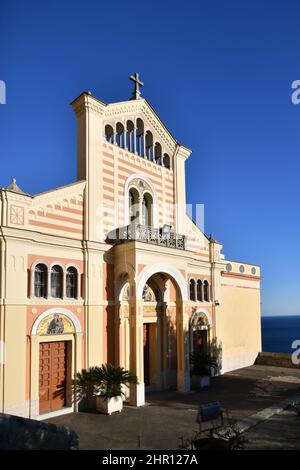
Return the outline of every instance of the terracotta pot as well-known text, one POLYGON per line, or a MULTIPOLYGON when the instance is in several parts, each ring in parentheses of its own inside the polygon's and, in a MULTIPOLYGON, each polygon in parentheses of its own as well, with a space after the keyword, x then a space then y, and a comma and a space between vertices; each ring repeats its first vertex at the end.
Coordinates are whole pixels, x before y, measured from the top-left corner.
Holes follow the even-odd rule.
POLYGON ((198 439, 194 441, 194 445, 196 450, 230 450, 230 442, 226 440, 218 438, 201 438, 203 439, 198 439))

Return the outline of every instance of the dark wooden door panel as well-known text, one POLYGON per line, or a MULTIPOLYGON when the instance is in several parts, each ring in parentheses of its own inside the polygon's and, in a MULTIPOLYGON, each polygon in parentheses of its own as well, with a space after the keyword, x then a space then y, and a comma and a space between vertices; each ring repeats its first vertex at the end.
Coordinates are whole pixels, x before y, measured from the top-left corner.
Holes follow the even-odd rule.
POLYGON ((40 368, 39 373, 40 381, 39 379, 40 389, 40 411, 41 413, 58 409, 66 405, 66 384, 67 362, 67 342, 58 342, 40 343, 40 362, 39 360, 40 368))

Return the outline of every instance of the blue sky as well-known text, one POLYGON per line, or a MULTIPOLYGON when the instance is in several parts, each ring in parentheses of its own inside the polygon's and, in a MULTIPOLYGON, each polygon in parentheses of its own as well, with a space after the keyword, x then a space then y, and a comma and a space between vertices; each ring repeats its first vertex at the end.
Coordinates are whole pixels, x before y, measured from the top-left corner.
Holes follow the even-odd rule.
POLYGON ((205 203, 205 229, 223 243, 225 257, 262 265, 262 314, 299 314, 298 297, 300 282, 300 222, 299 215, 300 127, 300 106, 293 105, 290 98, 292 81, 300 78, 300 41, 299 26, 300 4, 296 1, 209 1, 203 0, 134 2, 124 1, 70 1, 0 0, 0 79, 7 83, 7 105, 0 105, 0 147, 1 169, 0 186, 6 186, 14 176, 25 191, 34 193, 74 181, 76 177, 76 123, 69 102, 84 90, 91 90, 93 94, 108 102, 128 99, 133 88, 127 77, 137 70, 145 84, 143 93, 178 140, 194 150, 186 166, 188 203, 205 203))

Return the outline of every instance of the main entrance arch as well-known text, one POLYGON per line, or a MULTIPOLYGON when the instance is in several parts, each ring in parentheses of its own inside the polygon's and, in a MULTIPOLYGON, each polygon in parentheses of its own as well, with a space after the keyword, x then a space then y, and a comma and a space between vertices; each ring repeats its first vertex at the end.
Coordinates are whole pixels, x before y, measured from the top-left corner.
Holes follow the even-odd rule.
POLYGON ((186 282, 182 274, 176 268, 160 263, 148 267, 144 268, 137 279, 122 279, 122 288, 119 288, 119 311, 118 332, 119 336, 118 347, 118 356, 120 365, 124 366, 137 375, 139 382, 137 386, 131 387, 130 396, 131 403, 138 406, 144 404, 145 398, 145 385, 149 390, 176 389, 183 391, 189 391, 189 331, 186 282))
POLYGON ((160 274, 158 273, 164 274, 168 276, 173 280, 175 285, 178 287, 182 301, 187 301, 187 292, 186 283, 181 273, 174 267, 167 264, 161 263, 157 263, 149 267, 144 269, 140 275, 137 284, 137 299, 142 299, 142 297, 144 286, 149 278, 155 274, 160 274))

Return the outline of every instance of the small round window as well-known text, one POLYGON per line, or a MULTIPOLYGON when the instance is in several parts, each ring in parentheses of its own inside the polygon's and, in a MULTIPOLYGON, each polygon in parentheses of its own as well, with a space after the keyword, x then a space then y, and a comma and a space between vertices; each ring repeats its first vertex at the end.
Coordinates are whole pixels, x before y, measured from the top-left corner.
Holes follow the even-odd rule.
POLYGON ((227 272, 231 272, 232 270, 232 266, 229 262, 226 266, 226 270, 227 272))
POLYGON ((255 275, 256 273, 256 268, 254 267, 252 267, 251 271, 252 275, 255 275))
POLYGON ((244 273, 245 271, 245 267, 242 265, 240 265, 239 269, 240 273, 244 273))

